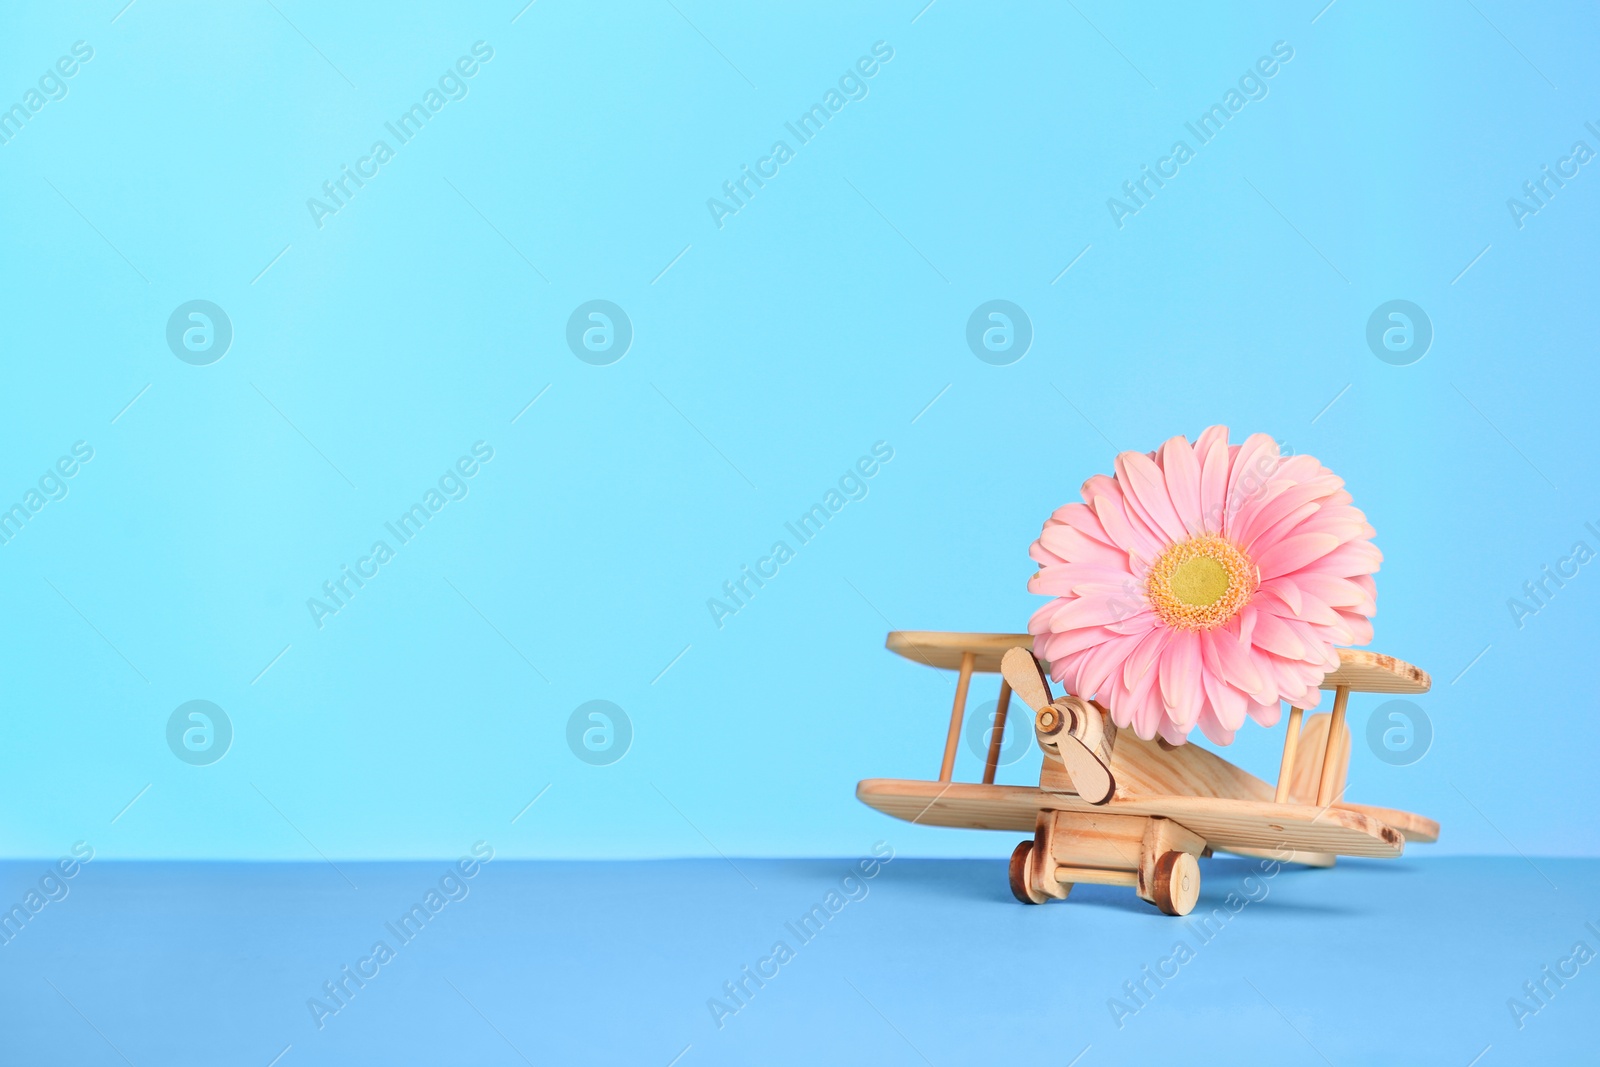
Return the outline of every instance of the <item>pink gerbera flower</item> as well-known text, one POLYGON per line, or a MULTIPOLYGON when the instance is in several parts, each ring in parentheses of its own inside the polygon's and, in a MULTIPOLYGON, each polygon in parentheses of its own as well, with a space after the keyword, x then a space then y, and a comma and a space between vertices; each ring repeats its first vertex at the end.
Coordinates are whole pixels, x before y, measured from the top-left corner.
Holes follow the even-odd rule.
POLYGON ((1323 675, 1339 666, 1336 646, 1370 642, 1381 553, 1371 542, 1374 532, 1337 477, 1309 455, 1281 456, 1275 440, 1261 433, 1230 446, 1226 426, 1207 428, 1194 443, 1176 435, 1154 453, 1123 452, 1115 459, 1116 476, 1095 475, 1082 485, 1083 502, 1064 505, 1051 516, 1029 553, 1041 566, 1028 582, 1031 591, 1055 597, 1029 620, 1036 654, 1070 693, 1105 705, 1117 726, 1180 745, 1196 725, 1215 743, 1229 744, 1247 715, 1266 727, 1279 721, 1281 700, 1306 709, 1316 707, 1323 675))

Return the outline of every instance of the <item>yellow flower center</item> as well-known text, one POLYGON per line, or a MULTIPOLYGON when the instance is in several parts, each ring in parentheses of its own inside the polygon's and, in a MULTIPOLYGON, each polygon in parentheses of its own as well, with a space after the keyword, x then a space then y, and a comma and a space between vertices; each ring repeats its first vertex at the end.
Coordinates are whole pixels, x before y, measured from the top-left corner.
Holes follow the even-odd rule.
POLYGON ((1168 626, 1186 630, 1210 630, 1228 621, 1247 603, 1259 584, 1259 569, 1227 539, 1212 535, 1203 535, 1171 546, 1154 562, 1147 579, 1146 590, 1153 609, 1168 626))

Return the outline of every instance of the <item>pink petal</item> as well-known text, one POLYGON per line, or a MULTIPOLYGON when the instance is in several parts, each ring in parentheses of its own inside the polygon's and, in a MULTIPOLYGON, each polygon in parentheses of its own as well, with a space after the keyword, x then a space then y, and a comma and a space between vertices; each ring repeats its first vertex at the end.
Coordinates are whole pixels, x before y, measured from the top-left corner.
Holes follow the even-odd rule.
POLYGON ((1153 629, 1165 628, 1166 624, 1150 610, 1118 622, 1106 625, 1105 629, 1117 635, 1142 638, 1153 629))
POLYGON ((1307 594, 1290 578, 1281 577, 1264 584, 1258 594, 1257 605, 1285 618, 1292 618, 1322 626, 1336 625, 1339 621, 1334 609, 1320 600, 1307 594))
POLYGON ((1294 482, 1275 476, 1259 483, 1252 483, 1248 478, 1244 483, 1244 489, 1234 508, 1229 529, 1229 537, 1241 545, 1253 541, 1263 527, 1257 523, 1257 516, 1275 500, 1294 487, 1294 482))
POLYGON ((1196 724, 1207 738, 1215 744, 1226 746, 1230 744, 1235 737, 1236 728, 1230 729, 1223 726, 1214 710, 1208 707, 1202 714, 1196 724))
MULTIPOLYGON (((1209 705, 1219 722, 1243 722, 1246 706, 1250 702, 1245 693, 1221 680, 1207 676, 1205 680, 1209 701, 1209 705)), ((1197 715, 1196 722, 1200 721, 1197 715)))
POLYGON ((1086 626, 1095 626, 1113 622, 1125 616, 1126 611, 1114 597, 1095 596, 1067 599, 1060 602, 1060 606, 1050 623, 1051 630, 1058 633, 1086 626))
POLYGON ((1238 510, 1261 493, 1279 463, 1279 450, 1275 441, 1267 434, 1255 434, 1248 437, 1233 458, 1230 471, 1224 519, 1223 533, 1231 536, 1234 529, 1234 517, 1238 510))
POLYGON ((1225 449, 1228 444, 1228 427, 1219 424, 1208 427, 1197 436, 1195 444, 1195 450, 1198 456, 1203 457, 1209 454, 1213 446, 1219 445, 1225 449))
POLYGON ((1049 634, 1049 622, 1060 605, 1054 600, 1042 606, 1029 617, 1028 628, 1029 632, 1037 637, 1042 634, 1049 634))
POLYGON ((1207 533, 1219 533, 1223 530, 1226 507, 1227 486, 1230 467, 1226 427, 1210 427, 1200 435, 1195 448, 1202 462, 1201 489, 1202 518, 1207 533))
POLYGON ((1191 631, 1180 631, 1174 634, 1160 657, 1159 668, 1160 689, 1167 716, 1179 722, 1192 724, 1203 701, 1201 680, 1201 658, 1198 635, 1191 631))
POLYGON ((1173 631, 1163 628, 1148 632, 1128 657, 1123 667, 1122 674, 1123 684, 1131 690, 1135 690, 1146 680, 1154 677, 1159 656, 1170 639, 1173 631))
POLYGON ((1344 483, 1324 467, 1313 457, 1301 453, 1284 457, 1278 468, 1278 473, 1298 483, 1313 483, 1323 479, 1330 479, 1332 483, 1327 486, 1327 491, 1334 491, 1344 483))
POLYGON ((1376 546, 1367 541, 1356 541, 1344 543, 1317 561, 1316 570, 1344 577, 1369 574, 1378 571, 1382 558, 1382 553, 1376 546))
POLYGON ((1111 542, 1124 551, 1139 556, 1147 562, 1153 560, 1161 551, 1161 544, 1140 523, 1136 526, 1127 511, 1120 494, 1114 498, 1104 494, 1096 493, 1091 502, 1097 517, 1111 542))
POLYGON ((1148 457, 1138 452, 1125 452, 1118 455, 1115 462, 1119 482, 1125 490, 1127 501, 1145 522, 1168 543, 1178 542, 1186 539, 1186 529, 1173 507, 1161 469, 1148 457))
POLYGON ((1085 653, 1078 665, 1078 689, 1072 690, 1076 695, 1086 698, 1096 698, 1109 692, 1109 687, 1120 675, 1125 659, 1144 637, 1140 635, 1110 637, 1100 646, 1085 653))
POLYGON ((1088 587, 1104 587, 1108 590, 1135 596, 1140 590, 1127 570, 1094 563, 1063 563, 1044 566, 1030 577, 1028 584, 1030 591, 1047 595, 1062 596, 1081 591, 1088 587))
POLYGON ((1285 574, 1290 574, 1328 555, 1342 546, 1339 538, 1326 534, 1300 534, 1288 538, 1269 547, 1254 558, 1262 579, 1266 580, 1285 574))
POLYGON ((1260 693, 1265 689, 1268 680, 1253 657, 1246 643, 1223 627, 1203 635, 1203 640, 1208 639, 1221 668, 1222 681, 1247 693, 1260 693))
POLYGON ((1356 579, 1348 579, 1314 570, 1301 571, 1283 580, 1291 580, 1307 596, 1311 596, 1335 608, 1350 608, 1369 615, 1373 613, 1371 593, 1360 585, 1356 579))
POLYGON ((1086 535, 1067 525, 1047 526, 1041 533, 1038 543, 1065 562, 1087 562, 1098 563, 1108 567, 1127 569, 1127 557, 1125 553, 1086 535))
POLYGON ((1305 646, 1293 629, 1282 619, 1268 612, 1258 612, 1252 641, 1256 646, 1286 658, 1295 659, 1301 658, 1305 653, 1305 646))
POLYGON ((1188 730, 1167 719, 1163 719, 1158 725, 1159 736, 1170 745, 1177 746, 1187 743, 1188 730))
MULTIPOLYGON (((1302 609, 1304 601, 1300 590, 1290 578, 1280 577, 1263 581, 1259 587, 1257 596, 1268 595, 1275 597, 1282 602, 1288 614, 1298 615, 1302 609)), ((1031 578, 1029 586, 1031 590, 1034 584, 1031 578)))
POLYGON ((1282 714, 1281 704, 1277 702, 1265 703, 1257 703, 1253 702, 1248 705, 1247 710, 1248 715, 1262 727, 1272 727, 1278 722, 1282 714))
POLYGON ((1259 499, 1258 505, 1241 507, 1232 534, 1236 542, 1247 549, 1261 538, 1264 533, 1292 513, 1305 509, 1302 519, 1319 511, 1322 495, 1313 487, 1295 484, 1279 478, 1259 499))
POLYGON ((1109 545, 1113 543, 1102 527, 1099 520, 1091 508, 1086 503, 1071 503, 1058 509, 1047 522, 1047 526, 1051 524, 1067 525, 1090 537, 1109 545))
POLYGON ((1257 521, 1258 533, 1245 548, 1248 554, 1258 552, 1291 536, 1303 533, 1330 533, 1344 540, 1353 536, 1337 523, 1325 524, 1318 522, 1320 506, 1317 502, 1309 502, 1294 510, 1281 519, 1262 529, 1257 521))
POLYGON ((1252 605, 1246 605, 1228 625, 1231 626, 1236 620, 1237 626, 1237 636, 1240 643, 1248 648, 1253 642, 1253 633, 1256 622, 1257 613, 1252 605))
POLYGON ((1116 635, 1103 627, 1091 626, 1058 633, 1047 631, 1038 636, 1043 636, 1048 654, 1044 658, 1053 663, 1097 647, 1116 635))
POLYGON ((1164 718, 1164 709, 1157 687, 1152 686, 1139 698, 1134 698, 1133 726, 1137 735, 1145 740, 1152 740, 1156 735, 1159 725, 1164 718))
POLYGON ((1349 645, 1356 646, 1369 644, 1372 640, 1373 630, 1370 619, 1341 610, 1339 614, 1346 623, 1350 631, 1349 645))
POLYGON ((1201 469, 1193 448, 1182 435, 1169 439, 1160 450, 1161 463, 1169 498, 1188 535, 1197 536, 1205 532, 1200 496, 1201 469))

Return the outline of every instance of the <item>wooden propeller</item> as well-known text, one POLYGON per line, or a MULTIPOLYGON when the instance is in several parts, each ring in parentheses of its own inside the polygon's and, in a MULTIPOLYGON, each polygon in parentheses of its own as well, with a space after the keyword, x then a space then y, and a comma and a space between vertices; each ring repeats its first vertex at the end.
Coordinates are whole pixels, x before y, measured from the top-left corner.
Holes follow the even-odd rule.
POLYGON ((1061 762, 1076 791, 1083 800, 1093 804, 1105 804, 1115 793, 1116 784, 1110 768, 1111 747, 1115 737, 1115 727, 1099 708, 1079 698, 1067 695, 1052 700, 1049 684, 1038 663, 1027 649, 1013 646, 1002 658, 1001 673, 1014 692, 1036 715, 1036 738, 1046 755, 1061 762))

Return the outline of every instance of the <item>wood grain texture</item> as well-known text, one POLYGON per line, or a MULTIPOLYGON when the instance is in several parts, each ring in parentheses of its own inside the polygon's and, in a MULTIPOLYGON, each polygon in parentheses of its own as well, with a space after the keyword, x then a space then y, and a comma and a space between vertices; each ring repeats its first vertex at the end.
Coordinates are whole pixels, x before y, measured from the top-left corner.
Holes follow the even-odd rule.
POLYGON ((1090 813, 1059 811, 1042 814, 1046 852, 1050 860, 1057 864, 1075 867, 1113 869, 1134 872, 1139 866, 1148 819, 1144 817, 1108 814, 1098 810, 1090 813))
MULTIPOLYGON (((959 669, 962 652, 971 651, 975 656, 974 670, 981 673, 998 673, 1003 653, 1012 647, 1021 647, 1031 651, 1033 642, 1031 634, 1008 634, 919 631, 896 631, 888 634, 886 645, 888 649, 913 661, 944 669, 959 669)), ((1431 689, 1431 678, 1426 671, 1397 658, 1363 649, 1339 649, 1340 668, 1324 677, 1320 687, 1329 690, 1346 685, 1353 692, 1400 694, 1420 694, 1431 689)))
POLYGON ((1078 883, 1135 887, 1137 878, 1136 872, 1118 869, 1088 868, 1058 865, 1054 869, 1054 880, 1070 889, 1071 885, 1078 883))
POLYGON ((1061 697, 1039 714, 1036 724, 1036 739, 1044 752, 1052 775, 1062 774, 1068 783, 1066 788, 1093 804, 1102 804, 1118 794, 1118 785, 1111 765, 1117 730, 1105 712, 1097 706, 1073 697, 1061 697))
POLYGON ((1405 836, 1391 825, 1352 806, 1336 804, 1326 809, 1305 805, 1254 801, 1182 796, 1144 796, 1110 801, 1107 805, 1091 806, 1075 795, 1027 787, 870 778, 857 784, 857 798, 877 810, 921 825, 1033 832, 1040 810, 1159 816, 1182 824, 1215 848, 1291 849, 1375 858, 1391 858, 1402 854, 1405 836))
MULTIPOLYGON (((1295 761, 1290 777, 1288 803, 1315 804, 1331 717, 1330 713, 1316 713, 1304 719, 1295 761)), ((1339 796, 1347 780, 1351 748, 1351 737, 1347 726, 1342 733, 1334 767, 1335 797, 1339 796)))
POLYGON ((1163 818, 1146 818, 1142 843, 1136 891, 1141 898, 1159 907, 1157 867, 1163 856, 1175 851, 1188 853, 1197 856, 1207 851, 1207 842, 1185 826, 1163 818))
MULTIPOLYGON (((1028 648, 1020 646, 1013 646, 1005 651, 1001 658, 1000 670, 1006 682, 1032 711, 1039 712, 1053 701, 1048 682, 1028 648)), ((896 635, 890 634, 891 642, 896 635)))
POLYGON ((1192 854, 1185 852, 1169 851, 1160 856, 1156 864, 1152 897, 1154 902, 1163 913, 1173 916, 1188 915, 1198 901, 1200 887, 1200 873, 1196 859, 1192 854))
POLYGON ((1055 878, 1056 865, 1050 854, 1050 839, 1055 813, 1042 810, 1036 814, 1034 835, 1028 870, 1029 885, 1034 892, 1058 899, 1065 899, 1072 889, 1072 883, 1055 878))
POLYGON ((998 697, 995 716, 991 730, 990 744, 986 757, 983 780, 984 784, 992 784, 995 777, 1002 748, 1008 716, 1012 689, 1006 681, 1002 680, 998 697))
POLYGON ((1393 827, 1401 832, 1408 842, 1434 843, 1438 840, 1440 829, 1438 822, 1422 815, 1401 810, 1371 805, 1342 802, 1336 806, 1366 815, 1393 827))
MULTIPOLYGON (((1262 801, 1272 800, 1273 788, 1263 781, 1204 748, 1192 744, 1163 749, 1159 741, 1143 741, 1130 730, 1117 731, 1111 755, 1111 771, 1117 786, 1116 799, 1126 799, 1147 795, 1182 795, 1262 801)), ((1059 764, 1047 759, 1041 770, 1040 788, 1054 791, 1073 792, 1072 783, 1059 764)))
POLYGON ((1397 658, 1363 649, 1338 649, 1341 665, 1339 669, 1326 675, 1320 685, 1323 690, 1334 690, 1345 685, 1353 692, 1400 694, 1420 694, 1431 690, 1431 677, 1425 670, 1397 658))
POLYGON ((963 652, 960 657, 958 682, 954 697, 950 721, 942 759, 939 780, 947 782, 952 780, 954 767, 973 668, 974 654, 970 652, 963 652))
POLYGON ((1035 844, 1033 840, 1024 840, 1016 846, 1009 861, 1008 878, 1012 894, 1020 903, 1036 905, 1045 903, 1048 897, 1032 887, 1032 874, 1031 859, 1035 844))
POLYGON ((1302 735, 1303 709, 1296 707, 1291 707, 1286 727, 1285 741, 1283 747, 1278 778, 1275 787, 1274 801, 1281 803, 1289 799, 1298 745, 1302 735))
POLYGON ((1243 848, 1227 848, 1220 850, 1232 854, 1254 858, 1276 860, 1282 863, 1293 863, 1316 868, 1327 868, 1335 866, 1335 854, 1299 851, 1243 848))
POLYGON ((980 673, 999 673, 1002 655, 1011 648, 1020 647, 1031 652, 1033 640, 1031 634, 970 633, 930 631, 895 631, 888 634, 886 644, 888 649, 913 661, 944 669, 958 669, 962 652, 973 652, 975 656, 974 670, 980 673))
POLYGON ((1329 743, 1325 745, 1318 780, 1315 803, 1319 806, 1326 806, 1342 795, 1348 767, 1349 749, 1348 731, 1345 725, 1345 719, 1350 689, 1341 685, 1336 691, 1329 727, 1329 743))

